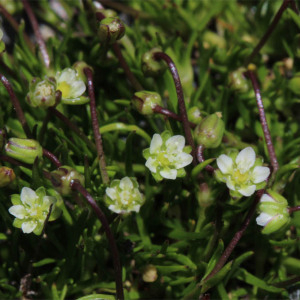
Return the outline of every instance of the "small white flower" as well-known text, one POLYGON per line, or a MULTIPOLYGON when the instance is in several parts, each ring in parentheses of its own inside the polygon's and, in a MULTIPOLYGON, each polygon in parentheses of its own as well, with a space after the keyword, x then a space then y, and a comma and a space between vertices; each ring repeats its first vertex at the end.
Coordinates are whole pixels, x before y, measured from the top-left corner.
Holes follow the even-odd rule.
POLYGON ((106 194, 105 201, 107 204, 109 209, 116 213, 128 213, 132 211, 139 212, 141 206, 145 202, 144 196, 138 189, 139 186, 135 178, 124 177, 120 180, 113 180, 110 187, 106 189, 106 194))
POLYGON ((190 154, 186 153, 187 149, 185 146, 185 138, 180 135, 170 136, 169 132, 165 131, 162 135, 154 134, 150 144, 150 148, 144 150, 143 153, 144 156, 147 160, 145 164, 149 169, 156 180, 162 180, 162 178, 171 179, 176 179, 176 177, 181 177, 185 176, 185 172, 183 168, 188 165, 192 162, 193 158, 190 154))
POLYGON ((77 104, 80 100, 80 96, 85 92, 86 88, 86 86, 84 82, 78 77, 76 71, 70 68, 67 68, 62 71, 56 73, 57 89, 61 91, 62 93, 62 103, 67 104, 77 104))
POLYGON ((229 156, 223 154, 217 158, 217 164, 219 169, 216 173, 217 179, 221 181, 226 183, 227 186, 231 191, 232 196, 237 197, 242 195, 247 197, 252 195, 257 189, 262 188, 266 180, 270 174, 270 168, 262 166, 262 160, 256 159, 256 155, 252 147, 248 147, 240 151, 237 155, 233 154, 229 156))
MULTIPOLYGON (((16 217, 13 224, 16 228, 21 228, 24 233, 30 233, 32 232, 38 235, 41 234, 44 224, 50 209, 50 206, 56 202, 56 198, 51 196, 46 196, 46 191, 42 186, 35 191, 27 187, 23 187, 21 191, 21 195, 12 195, 12 200, 13 206, 9 208, 9 213, 16 217)), ((50 215, 49 221, 56 219, 58 216, 59 210, 53 207, 50 215)))

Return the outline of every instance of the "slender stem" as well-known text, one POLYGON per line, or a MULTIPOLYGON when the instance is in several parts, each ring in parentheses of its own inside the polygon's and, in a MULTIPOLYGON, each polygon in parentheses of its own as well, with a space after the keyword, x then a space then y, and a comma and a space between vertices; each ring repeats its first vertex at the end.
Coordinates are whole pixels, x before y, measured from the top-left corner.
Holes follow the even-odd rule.
POLYGON ((62 164, 61 163, 59 160, 54 154, 47 150, 43 148, 43 156, 44 156, 51 160, 53 164, 56 164, 54 165, 58 168, 61 167, 62 164))
POLYGON ((206 281, 211 278, 221 270, 221 269, 227 261, 232 252, 236 246, 243 235, 249 224, 255 212, 256 208, 257 205, 260 199, 264 192, 264 190, 263 189, 256 192, 256 196, 251 208, 250 209, 240 229, 236 232, 234 236, 228 245, 217 263, 214 268, 211 272, 204 280, 206 281))
POLYGON ((253 71, 249 70, 247 73, 252 83, 256 98, 257 104, 259 111, 260 120, 264 135, 268 150, 273 170, 274 175, 277 171, 279 167, 274 147, 272 141, 271 135, 269 129, 266 118, 263 104, 259 87, 256 77, 253 71))
POLYGON ((291 215, 294 211, 295 212, 300 210, 300 206, 295 206, 297 207, 292 207, 288 209, 288 211, 291 215))
POLYGON ((120 64, 124 71, 128 79, 133 87, 136 91, 140 91, 144 89, 131 71, 127 63, 124 58, 119 45, 118 43, 114 43, 113 45, 113 49, 118 59, 120 64))
POLYGON ((70 185, 73 190, 77 190, 87 201, 94 211, 101 223, 105 231, 111 249, 113 260, 114 267, 115 271, 116 289, 117 295, 117 299, 124 299, 123 289, 122 282, 122 272, 119 255, 115 240, 106 217, 93 198, 80 183, 78 180, 72 180, 70 185))
MULTIPOLYGON (((0 14, 2 14, 5 19, 9 22, 13 29, 17 32, 19 31, 19 25, 15 20, 11 14, 6 10, 4 6, 0 4, 0 14)), ((34 49, 35 47, 26 33, 23 33, 25 42, 26 42, 32 52, 34 52, 34 49)))
MULTIPOLYGON (((204 147, 203 145, 199 145, 197 148, 197 158, 200 164, 201 163, 205 161, 205 159, 203 155, 204 147)), ((213 173, 214 173, 215 169, 210 165, 207 165, 205 168, 208 172, 213 173)))
POLYGON ((196 164, 196 150, 191 131, 186 110, 184 98, 182 87, 179 75, 176 67, 172 59, 166 54, 162 52, 156 52, 153 57, 157 60, 163 60, 167 63, 175 84, 178 101, 179 109, 186 138, 188 143, 192 148, 193 163, 196 164))
POLYGON ((21 107, 19 101, 14 92, 8 80, 4 75, 0 74, 0 79, 4 86, 8 92, 11 100, 16 111, 17 116, 20 122, 27 137, 31 139, 32 135, 28 125, 21 107))
POLYGON ((39 25, 35 16, 32 10, 28 1, 26 0, 22 0, 23 5, 25 9, 31 24, 34 31, 35 36, 40 50, 42 55, 43 60, 46 67, 49 68, 50 64, 50 60, 49 55, 47 51, 46 45, 39 29, 39 25))
POLYGON ((0 155, 0 161, 4 161, 17 166, 21 166, 29 169, 32 169, 32 166, 28 164, 21 162, 10 157, 5 155, 0 155))
POLYGON ((82 139, 88 146, 92 151, 96 151, 96 147, 95 145, 78 127, 65 116, 56 109, 54 107, 50 107, 52 108, 49 108, 49 112, 52 113, 58 118, 62 121, 72 130, 78 135, 78 137, 82 139))
MULTIPOLYGON (((259 52, 269 38, 272 33, 277 25, 284 11, 285 11, 289 4, 295 2, 292 0, 284 0, 282 4, 274 18, 268 29, 257 45, 249 56, 246 60, 244 64, 246 66, 248 65, 259 52)), ((292 5, 292 7, 297 13, 297 9, 295 5, 292 5)))
POLYGON ((90 108, 92 121, 92 125, 93 129, 97 152, 99 160, 100 174, 101 172, 102 179, 104 184, 109 184, 109 178, 107 173, 106 166, 105 157, 103 149, 101 133, 100 132, 98 120, 97 116, 96 105, 94 90, 93 79, 93 74, 91 69, 89 68, 84 68, 84 72, 87 78, 88 86, 88 91, 90 99, 90 108))
POLYGON ((273 286, 285 288, 286 287, 288 287, 295 283, 300 281, 300 276, 295 276, 297 277, 294 277, 285 281, 278 282, 273 284, 273 286))
MULTIPOLYGON (((153 112, 161 114, 167 117, 169 117, 181 122, 182 122, 182 120, 181 116, 178 115, 173 112, 158 105, 157 105, 153 108, 153 112)), ((195 128, 196 126, 197 125, 189 121, 189 124, 191 128, 195 128)))

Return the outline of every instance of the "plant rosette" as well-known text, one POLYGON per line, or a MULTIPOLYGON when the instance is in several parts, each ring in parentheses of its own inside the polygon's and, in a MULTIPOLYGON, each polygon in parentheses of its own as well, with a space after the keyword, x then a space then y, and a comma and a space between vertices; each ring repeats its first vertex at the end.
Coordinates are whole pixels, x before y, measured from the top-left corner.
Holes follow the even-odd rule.
POLYGON ((257 190, 264 188, 266 184, 266 180, 270 174, 270 168, 262 166, 263 162, 262 158, 256 158, 256 154, 252 147, 247 147, 239 152, 235 151, 231 152, 228 156, 224 154, 220 155, 217 159, 218 170, 216 170, 215 175, 218 181, 226 183, 227 187, 229 188, 231 197, 237 199, 241 198, 243 196, 249 197, 257 190))
POLYGON ((189 153, 191 152, 191 146, 185 146, 185 138, 180 135, 171 136, 170 132, 166 131, 161 134, 154 134, 150 144, 150 148, 144 149, 143 154, 144 158, 147 160, 145 164, 146 166, 151 172, 156 181, 160 181, 164 178, 169 179, 175 179, 178 177, 184 177, 186 174, 184 168, 192 162, 193 158, 189 153))

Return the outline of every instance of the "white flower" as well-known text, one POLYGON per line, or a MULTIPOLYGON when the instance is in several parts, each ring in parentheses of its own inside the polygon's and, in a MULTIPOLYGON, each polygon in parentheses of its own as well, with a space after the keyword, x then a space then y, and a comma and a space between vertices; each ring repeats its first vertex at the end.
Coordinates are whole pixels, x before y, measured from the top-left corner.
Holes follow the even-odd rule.
POLYGON ((143 204, 145 200, 143 194, 141 194, 138 188, 139 186, 135 178, 124 177, 120 180, 113 180, 110 187, 106 189, 106 194, 105 201, 107 204, 109 209, 116 213, 128 213, 132 211, 139 212, 140 208, 143 204))
POLYGON ((185 139, 182 135, 177 135, 170 137, 170 133, 166 131, 162 135, 154 134, 150 144, 150 148, 144 150, 143 153, 144 156, 147 160, 145 164, 149 169, 156 180, 162 180, 162 178, 171 179, 176 179, 176 177, 181 177, 185 176, 185 172, 183 168, 191 163, 193 159, 191 155, 185 152, 189 150, 185 146, 185 139))
POLYGON ((85 84, 77 75, 76 71, 70 68, 67 68, 62 71, 56 73, 57 89, 61 91, 62 93, 62 103, 67 104, 81 104, 80 101, 80 96, 84 93, 86 89, 86 85, 85 84))
MULTIPOLYGON (((21 228, 24 233, 30 233, 32 232, 38 235, 41 234, 44 224, 50 209, 50 206, 56 202, 56 198, 51 196, 46 196, 46 191, 42 186, 35 191, 27 187, 23 187, 21 191, 21 195, 16 194, 12 196, 12 200, 13 206, 9 208, 9 213, 16 217, 13 224, 16 228, 21 228)), ((58 216, 59 211, 53 207, 50 215, 49 221, 56 219, 58 216)))
POLYGON ((256 159, 256 155, 252 147, 248 147, 240 151, 237 155, 234 153, 229 156, 223 154, 217 158, 217 164, 219 169, 216 173, 217 179, 221 181, 226 183, 227 187, 231 190, 231 194, 234 198, 242 195, 247 197, 252 195, 257 189, 261 188, 265 185, 265 181, 270 174, 270 168, 262 166, 262 160, 256 159))

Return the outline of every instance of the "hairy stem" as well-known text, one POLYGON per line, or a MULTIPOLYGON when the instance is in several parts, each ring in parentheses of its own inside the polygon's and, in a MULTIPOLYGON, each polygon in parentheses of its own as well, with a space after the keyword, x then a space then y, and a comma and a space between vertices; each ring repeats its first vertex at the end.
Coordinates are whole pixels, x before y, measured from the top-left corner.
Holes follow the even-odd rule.
POLYGON ((47 51, 46 45, 39 29, 39 25, 35 16, 28 1, 26 0, 22 0, 23 5, 25 9, 31 24, 34 31, 35 36, 41 53, 43 60, 44 63, 47 68, 49 68, 50 64, 50 60, 49 55, 47 51))
POLYGON ((123 289, 122 282, 122 272, 119 255, 115 240, 106 217, 93 198, 80 183, 78 180, 72 180, 70 185, 72 189, 78 191, 87 201, 94 211, 101 223, 105 231, 111 250, 112 254, 115 273, 116 287, 117 299, 124 299, 123 289))
POLYGON ((269 154, 271 163, 273 170, 273 175, 276 173, 279 167, 274 147, 272 141, 271 135, 269 129, 266 118, 263 104, 262 100, 259 86, 255 75, 250 69, 247 73, 252 83, 256 98, 257 104, 259 111, 260 120, 264 135, 269 154))
POLYGON ((167 64, 172 75, 175 86, 178 99, 178 103, 179 107, 180 115, 182 122, 186 138, 188 143, 192 148, 193 163, 196 164, 196 150, 195 146, 191 132, 190 124, 189 123, 186 109, 182 87, 179 75, 176 67, 172 59, 166 54, 162 52, 156 52, 153 57, 157 60, 164 60, 167 64))
POLYGON ((264 192, 264 190, 263 189, 256 192, 255 200, 254 201, 240 229, 236 232, 234 236, 228 245, 217 263, 214 268, 211 272, 204 280, 207 281, 220 271, 223 266, 224 266, 232 252, 242 237, 250 222, 255 212, 257 204, 258 204, 260 199, 264 192))
POLYGON ((291 215, 294 211, 295 212, 300 210, 300 206, 298 206, 294 207, 288 208, 288 211, 291 215))
POLYGON ((249 56, 245 61, 244 65, 247 66, 259 52, 269 38, 272 33, 276 27, 284 11, 285 11, 289 4, 291 5, 292 9, 296 11, 297 14, 298 12, 298 10, 294 2, 294 0, 284 0, 282 4, 274 18, 268 29, 257 45, 249 56))
POLYGON ((61 167, 62 164, 61 163, 57 157, 55 155, 49 151, 43 148, 43 156, 47 157, 57 168, 61 167))
POLYGON ((4 75, 0 74, 0 79, 4 86, 8 92, 11 100, 15 109, 17 116, 22 126, 25 133, 28 138, 32 138, 32 134, 30 130, 26 120, 22 109, 20 105, 19 101, 14 92, 8 80, 4 75))
POLYGON ((90 108, 92 121, 92 125, 93 129, 97 152, 99 160, 100 174, 101 172, 102 179, 104 184, 109 184, 109 178, 107 173, 106 166, 105 157, 103 149, 101 133, 100 132, 98 120, 97 116, 96 105, 94 90, 93 79, 93 74, 91 69, 89 68, 84 68, 84 72, 87 78, 88 84, 88 91, 90 99, 90 108))
MULTIPOLYGON (((197 148, 197 158, 200 164, 201 163, 205 161, 205 159, 203 155, 204 147, 203 145, 199 145, 197 148)), ((211 173, 214 173, 215 169, 210 165, 208 165, 205 167, 206 171, 207 171, 211 173)))

